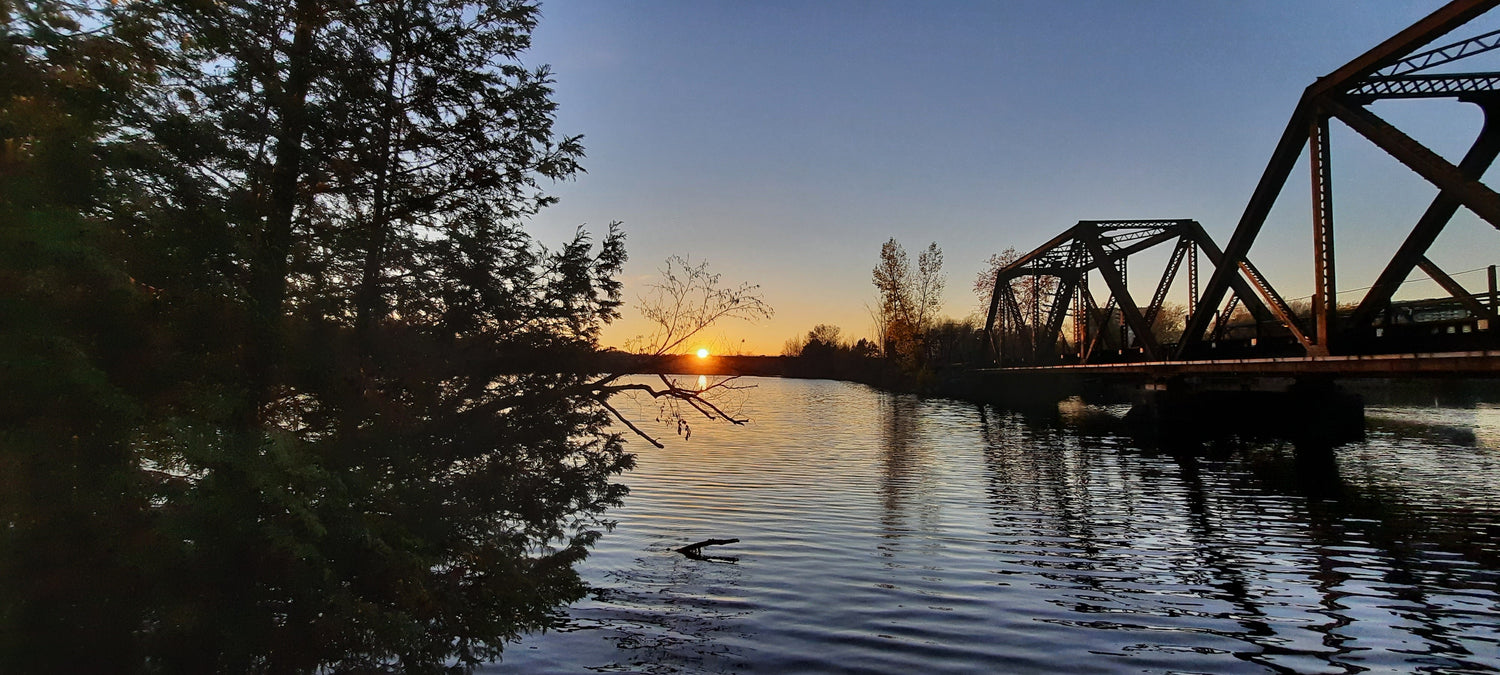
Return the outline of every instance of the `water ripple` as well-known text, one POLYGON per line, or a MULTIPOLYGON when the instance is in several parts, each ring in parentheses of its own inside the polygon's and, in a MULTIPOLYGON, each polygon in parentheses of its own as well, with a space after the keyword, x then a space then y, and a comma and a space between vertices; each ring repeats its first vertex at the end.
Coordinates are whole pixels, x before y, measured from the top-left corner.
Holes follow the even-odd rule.
POLYGON ((1495 672, 1500 666, 1500 418, 1495 409, 1372 408, 1367 439, 1319 456, 1281 443, 1230 443, 1199 456, 1178 456, 1142 448, 1114 429, 1122 410, 1064 406, 1057 416, 1029 417, 970 405, 886 394, 855 385, 823 381, 757 380, 744 412, 755 421, 745 429, 696 425, 692 440, 673 439, 665 450, 642 448, 626 506, 611 515, 620 522, 580 569, 594 590, 553 630, 512 644, 492 672, 1083 672, 1495 672), (689 561, 672 549, 708 537, 738 537, 741 543, 711 551, 733 560, 689 561))

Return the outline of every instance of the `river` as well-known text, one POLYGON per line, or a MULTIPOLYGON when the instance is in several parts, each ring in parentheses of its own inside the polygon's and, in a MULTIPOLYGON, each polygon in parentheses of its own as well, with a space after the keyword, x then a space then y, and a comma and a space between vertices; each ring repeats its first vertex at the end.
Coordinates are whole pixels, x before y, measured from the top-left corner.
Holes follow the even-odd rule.
MULTIPOLYGON (((1322 453, 1297 454, 1288 442, 1226 440, 1190 454, 1153 449, 1119 432, 1123 410, 1064 403, 1057 415, 1029 416, 950 400, 921 399, 834 381, 745 378, 747 426, 695 423, 687 440, 666 429, 663 451, 635 442, 639 468, 622 478, 632 492, 610 517, 618 522, 579 569, 594 591, 567 610, 554 630, 525 637, 484 673, 1074 672, 1467 672, 1500 670, 1500 406, 1482 403, 1469 408, 1369 407, 1365 439, 1322 453), (690 560, 672 549, 704 538, 733 538, 741 542, 703 550, 724 559, 690 560)), ((656 410, 645 403, 636 416, 651 421, 656 410)))

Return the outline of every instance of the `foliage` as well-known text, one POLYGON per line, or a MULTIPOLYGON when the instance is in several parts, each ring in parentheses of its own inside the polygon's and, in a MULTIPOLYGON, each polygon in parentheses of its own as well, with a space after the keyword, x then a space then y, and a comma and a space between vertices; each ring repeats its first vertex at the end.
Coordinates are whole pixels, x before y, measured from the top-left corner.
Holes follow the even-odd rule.
POLYGON ((913 322, 921 331, 926 331, 937 318, 938 313, 942 307, 942 297, 946 284, 946 276, 942 273, 943 255, 935 242, 931 242, 919 255, 913 295, 915 302, 915 316, 913 322))
POLYGON ((600 329, 619 314, 625 236, 614 224, 600 238, 583 231, 553 250, 534 242, 519 223, 553 201, 541 187, 579 172, 580 139, 555 134, 549 72, 520 65, 539 10, 523 0, 405 0, 355 4, 320 0, 66 4, 0 2, 0 365, 0 518, 0 661, 20 671, 431 671, 468 668, 499 657, 505 641, 548 624, 557 608, 585 591, 573 569, 626 491, 610 481, 634 461, 610 426, 618 376, 597 374, 600 329))
POLYGON ((946 319, 935 323, 928 333, 926 343, 929 363, 935 366, 945 367, 978 363, 981 358, 981 339, 982 326, 971 320, 946 319))
POLYGON ((885 323, 882 329, 887 345, 908 338, 917 331, 913 321, 915 313, 914 308, 916 300, 913 296, 914 285, 909 259, 904 248, 892 237, 881 246, 878 263, 872 272, 872 279, 879 295, 878 318, 885 323))
POLYGON ((833 353, 841 349, 848 349, 841 339, 841 328, 828 324, 818 324, 808 332, 805 342, 798 355, 815 358, 833 353))
MULTIPOLYGON (((1020 254, 1014 247, 1010 247, 1000 253, 989 255, 973 283, 972 289, 979 301, 981 316, 987 315, 999 272, 1020 259, 1020 254)), ((1057 290, 1060 280, 1055 277, 1041 277, 1026 275, 1011 280, 1011 289, 1021 307, 1030 307, 1037 298, 1045 299, 1057 290)))
POLYGON ((946 278, 942 271, 943 254, 934 241, 919 254, 917 268, 913 271, 905 249, 892 237, 882 245, 877 266, 872 270, 872 280, 879 294, 879 305, 875 313, 879 331, 887 355, 895 357, 914 367, 919 367, 922 359, 922 338, 941 309, 946 278))
POLYGON ((783 355, 794 360, 788 365, 787 372, 793 376, 829 378, 868 382, 884 382, 891 379, 886 365, 879 360, 880 353, 876 344, 864 338, 852 343, 842 340, 842 329, 830 324, 818 324, 805 335, 788 340, 783 355))
POLYGON ((1187 317, 1187 309, 1185 304, 1170 302, 1164 302, 1156 315, 1151 326, 1153 336, 1160 344, 1169 344, 1176 343, 1180 338, 1184 330, 1187 317))

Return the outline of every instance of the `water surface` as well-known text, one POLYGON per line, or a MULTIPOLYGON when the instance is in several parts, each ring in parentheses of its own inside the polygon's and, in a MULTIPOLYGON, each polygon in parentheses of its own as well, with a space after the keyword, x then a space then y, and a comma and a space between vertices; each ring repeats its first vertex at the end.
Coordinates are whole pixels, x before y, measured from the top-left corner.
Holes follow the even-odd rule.
POLYGON ((595 591, 570 608, 556 629, 511 645, 490 672, 561 673, 630 671, 654 673, 915 672, 1494 672, 1500 659, 1500 408, 1370 408, 1366 438, 1323 453, 1300 453, 1288 442, 1224 441, 1193 455, 1148 448, 1119 431, 1119 410, 1063 404, 1057 416, 1032 417, 954 401, 919 399, 840 382, 745 378, 757 386, 744 403, 750 426, 695 424, 686 441, 664 428, 666 450, 638 444, 639 468, 623 478, 633 491, 581 571, 595 591), (732 537, 741 543, 704 550, 733 560, 689 560, 672 549, 701 539, 732 537))

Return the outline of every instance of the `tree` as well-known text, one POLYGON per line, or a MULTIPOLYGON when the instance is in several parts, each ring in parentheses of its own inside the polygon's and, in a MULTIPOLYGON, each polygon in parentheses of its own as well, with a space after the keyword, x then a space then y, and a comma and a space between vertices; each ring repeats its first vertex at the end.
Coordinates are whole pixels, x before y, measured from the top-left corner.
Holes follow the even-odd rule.
POLYGON ((942 297, 946 283, 946 277, 942 272, 943 254, 933 241, 918 257, 918 265, 915 277, 915 289, 913 294, 915 301, 915 324, 919 330, 925 332, 937 318, 942 306, 942 297))
POLYGON ((913 296, 913 284, 909 259, 904 249, 895 239, 891 238, 881 246, 878 265, 872 270, 873 282, 880 296, 879 311, 881 317, 889 323, 901 323, 915 329, 916 300, 913 296))
MULTIPOLYGON (((556 608, 585 592, 573 567, 606 525, 602 514, 626 493, 612 478, 633 466, 608 398, 632 387, 599 372, 599 330, 619 315, 625 235, 614 224, 598 237, 582 230, 553 250, 531 239, 523 219, 552 202, 541 186, 577 173, 580 139, 555 134, 549 72, 520 66, 538 8, 522 0, 398 0, 382 3, 169 1, 158 3, 1 3, 0 199, 4 199, 0 359, 7 395, 2 409, 1 659, 24 669, 75 653, 81 670, 252 671, 440 671, 497 659, 506 640, 548 624, 556 608)), ((703 395, 669 386, 649 389, 691 404, 703 395)))
POLYGON ((999 253, 992 254, 985 260, 972 285, 972 290, 978 299, 981 314, 987 314, 999 272, 1019 259, 1020 254, 1014 247, 1010 247, 999 253))
POLYGON ((1161 344, 1175 343, 1179 340, 1184 329, 1187 317, 1187 310, 1184 304, 1173 302, 1165 302, 1156 315, 1152 323, 1152 330, 1154 338, 1161 344))
POLYGON ((882 335, 886 352, 907 360, 919 358, 921 338, 941 309, 946 278, 942 271, 942 253, 934 241, 919 255, 917 269, 913 272, 905 249, 892 237, 882 245, 878 263, 872 272, 872 280, 880 295, 879 307, 875 312, 877 321, 883 323, 877 330, 882 335))
MULTIPOLYGON (((987 319, 990 306, 999 273, 1020 259, 1020 255, 1014 247, 1010 247, 999 253, 990 255, 973 283, 972 289, 979 301, 978 315, 981 321, 987 319)), ((1009 283, 1010 289, 1020 307, 1024 308, 1031 307, 1055 293, 1059 286, 1059 279, 1055 277, 1045 277, 1026 275, 1011 279, 1009 283)), ((1017 331, 1018 327, 997 325, 996 330, 1017 331)), ((1021 338, 1023 342, 1032 339, 1028 334, 1021 338)), ((1037 326, 1031 326, 1030 331, 1037 331, 1037 326)))
POLYGON ((118 231, 94 216, 95 204, 107 196, 105 180, 120 159, 105 144, 120 111, 153 76, 139 61, 150 49, 129 33, 84 30, 102 17, 102 7, 41 0, 21 3, 0 2, 0 270, 0 458, 0 663, 17 672, 66 669, 106 672, 140 654, 132 624, 116 621, 117 615, 139 616, 151 590, 140 585, 139 563, 151 560, 153 543, 140 512, 148 494, 128 442, 150 391, 150 374, 139 362, 155 339, 147 322, 152 291, 133 280, 115 253, 125 244, 118 231))
POLYGON ((690 340, 712 325, 725 319, 753 320, 770 318, 775 312, 761 297, 758 286, 747 282, 734 286, 724 286, 721 275, 710 272, 706 260, 695 264, 685 257, 670 256, 660 271, 658 282, 649 286, 647 295, 640 298, 637 306, 643 317, 653 324, 653 333, 634 337, 626 347, 637 354, 656 356, 674 353, 690 340))
MULTIPOLYGON (((999 272, 1017 261, 1021 256, 1013 246, 1000 253, 991 255, 975 278, 972 288, 980 304, 980 315, 987 314, 997 278, 999 272)), ((1030 275, 1014 278, 1010 283, 1018 303, 1023 307, 1030 306, 1035 297, 1045 298, 1055 291, 1058 285, 1058 279, 1054 277, 1037 278, 1030 275)))
POLYGON ((841 337, 841 329, 837 326, 829 324, 818 324, 803 336, 795 337, 788 340, 783 347, 782 355, 790 357, 808 356, 814 358, 825 358, 836 351, 849 349, 841 337))

